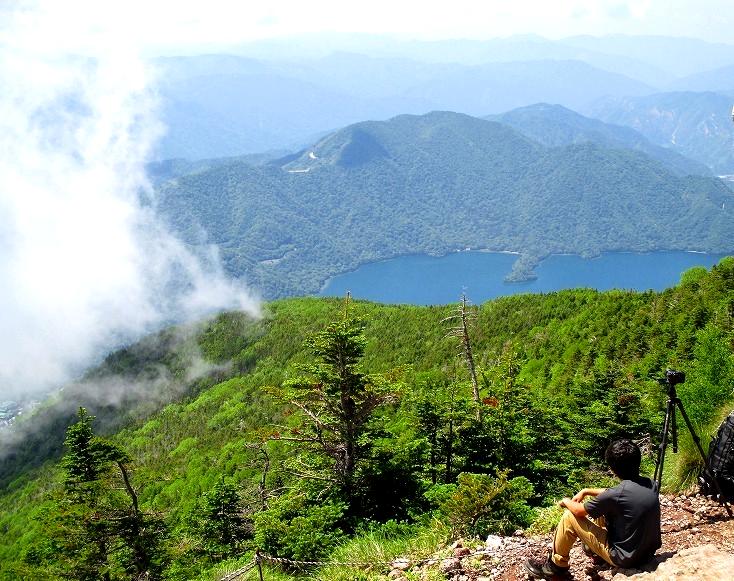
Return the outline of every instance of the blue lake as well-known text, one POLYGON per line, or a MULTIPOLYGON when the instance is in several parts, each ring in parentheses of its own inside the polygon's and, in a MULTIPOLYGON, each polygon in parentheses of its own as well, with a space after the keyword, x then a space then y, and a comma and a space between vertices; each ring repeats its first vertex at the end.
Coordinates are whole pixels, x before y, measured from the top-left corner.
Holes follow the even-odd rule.
POLYGON ((339 275, 329 280, 321 292, 321 296, 342 296, 348 291, 356 298, 385 303, 404 303, 421 305, 453 303, 457 301, 464 291, 475 305, 499 296, 521 293, 543 293, 572 288, 662 290, 678 283, 682 272, 694 266, 712 267, 725 255, 681 252, 629 253, 620 252, 606 253, 595 259, 585 259, 575 255, 556 255, 543 260, 536 269, 537 279, 520 283, 507 283, 503 281, 517 257, 511 254, 480 252, 458 252, 441 257, 413 255, 363 265, 354 271, 339 275))

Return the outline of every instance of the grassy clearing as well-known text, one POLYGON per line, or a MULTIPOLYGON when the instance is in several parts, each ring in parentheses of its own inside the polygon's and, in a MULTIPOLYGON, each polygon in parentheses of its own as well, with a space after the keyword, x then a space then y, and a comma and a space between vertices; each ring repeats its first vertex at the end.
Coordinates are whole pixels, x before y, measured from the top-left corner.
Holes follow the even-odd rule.
POLYGON ((383 578, 389 570, 389 565, 381 565, 377 563, 389 563, 398 558, 405 558, 415 562, 429 557, 446 544, 449 537, 449 528, 443 523, 435 519, 421 526, 406 527, 387 525, 360 535, 336 549, 331 558, 334 562, 348 562, 375 563, 373 569, 328 565, 318 569, 316 577, 324 581, 350 581, 358 579, 364 581, 383 578))

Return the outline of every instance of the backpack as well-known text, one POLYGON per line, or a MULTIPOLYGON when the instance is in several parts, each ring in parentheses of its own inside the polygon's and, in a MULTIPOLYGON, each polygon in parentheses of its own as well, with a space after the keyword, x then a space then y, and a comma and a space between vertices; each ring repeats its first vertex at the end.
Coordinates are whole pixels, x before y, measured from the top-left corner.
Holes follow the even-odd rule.
POLYGON ((708 471, 704 471, 699 479, 701 493, 705 495, 717 496, 718 494, 713 478, 718 482, 723 496, 723 500, 730 501, 734 500, 734 411, 732 411, 720 426, 715 437, 711 441, 709 448, 707 460, 708 471))

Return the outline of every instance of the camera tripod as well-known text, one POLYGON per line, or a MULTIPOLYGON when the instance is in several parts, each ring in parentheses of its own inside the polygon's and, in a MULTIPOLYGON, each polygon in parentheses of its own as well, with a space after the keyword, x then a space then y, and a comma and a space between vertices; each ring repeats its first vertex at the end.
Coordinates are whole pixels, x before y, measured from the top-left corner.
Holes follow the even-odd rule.
POLYGON ((679 397, 678 397, 675 385, 685 381, 685 376, 683 372, 668 369, 664 379, 658 381, 667 384, 668 396, 665 418, 661 435, 661 441, 658 452, 653 480, 656 482, 658 491, 660 491, 662 478, 664 461, 666 449, 670 439, 673 453, 678 453, 678 433, 676 417, 676 405, 681 414, 704 463, 703 471, 710 476, 717 493, 716 500, 724 506, 728 515, 732 516, 731 508, 725 499, 719 484, 714 475, 710 472, 705 452, 679 397))

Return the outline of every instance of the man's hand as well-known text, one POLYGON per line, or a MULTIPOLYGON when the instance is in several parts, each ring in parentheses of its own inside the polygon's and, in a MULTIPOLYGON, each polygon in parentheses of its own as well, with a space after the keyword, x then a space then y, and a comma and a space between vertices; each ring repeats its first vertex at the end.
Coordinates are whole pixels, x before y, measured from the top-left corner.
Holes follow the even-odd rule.
POLYGON ((574 500, 570 498, 563 498, 558 504, 563 508, 567 509, 578 518, 585 518, 588 514, 584 505, 580 502, 574 500))

